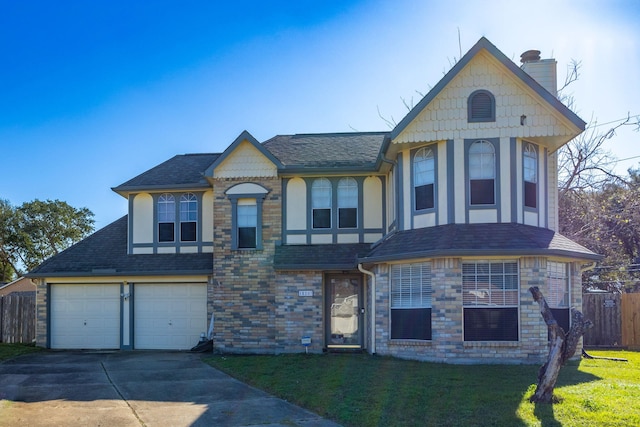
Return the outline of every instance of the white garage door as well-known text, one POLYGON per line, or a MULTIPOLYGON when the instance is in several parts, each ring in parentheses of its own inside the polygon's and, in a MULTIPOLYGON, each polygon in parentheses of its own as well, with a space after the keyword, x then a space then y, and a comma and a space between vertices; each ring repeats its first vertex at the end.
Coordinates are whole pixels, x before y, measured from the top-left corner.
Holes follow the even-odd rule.
POLYGON ((60 349, 120 349, 120 284, 71 285, 65 284, 52 284, 51 289, 51 326, 51 348, 60 349))
POLYGON ((184 283, 186 284, 136 284, 134 288, 134 349, 166 349, 181 350, 190 349, 198 343, 201 333, 207 331, 207 300, 206 285, 202 283, 195 284, 184 283))

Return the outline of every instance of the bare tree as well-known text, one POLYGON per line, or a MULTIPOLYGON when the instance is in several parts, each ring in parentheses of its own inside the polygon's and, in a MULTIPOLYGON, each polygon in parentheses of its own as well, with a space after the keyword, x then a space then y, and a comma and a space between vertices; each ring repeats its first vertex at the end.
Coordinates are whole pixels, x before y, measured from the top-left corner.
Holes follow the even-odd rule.
POLYGON ((575 355, 578 343, 584 332, 587 329, 592 325, 589 320, 585 320, 581 312, 572 307, 572 320, 570 329, 566 332, 559 326, 552 313, 542 293, 537 286, 529 289, 535 301, 539 304, 542 317, 547 325, 550 339, 549 353, 546 363, 541 366, 538 375, 538 381, 535 393, 531 396, 529 400, 536 403, 554 403, 556 399, 553 394, 559 373, 561 368, 569 359, 575 355))

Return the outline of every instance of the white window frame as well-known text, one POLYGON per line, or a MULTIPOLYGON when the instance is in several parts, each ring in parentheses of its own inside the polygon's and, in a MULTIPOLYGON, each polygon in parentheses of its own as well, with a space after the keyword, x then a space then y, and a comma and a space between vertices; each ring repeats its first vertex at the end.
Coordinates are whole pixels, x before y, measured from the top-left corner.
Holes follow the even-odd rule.
POLYGON ((339 179, 337 187, 338 222, 338 228, 343 229, 350 229, 358 227, 358 185, 356 179, 349 177, 339 179), (344 227, 340 224, 340 211, 343 209, 355 209, 356 214, 355 215, 356 222, 354 226, 344 227))

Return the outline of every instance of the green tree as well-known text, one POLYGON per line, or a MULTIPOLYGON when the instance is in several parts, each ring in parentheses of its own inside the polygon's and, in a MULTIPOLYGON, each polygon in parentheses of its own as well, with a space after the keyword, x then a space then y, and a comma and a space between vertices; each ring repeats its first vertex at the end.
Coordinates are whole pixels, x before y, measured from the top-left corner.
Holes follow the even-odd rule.
POLYGON ((0 282, 8 282, 14 279, 19 272, 17 268, 19 261, 17 255, 17 239, 15 223, 15 210, 8 200, 0 199, 0 282))
POLYGON ((57 200, 52 200, 41 201, 37 200, 26 202, 14 209, 7 201, 0 202, 0 221, 2 221, 2 237, 0 253, 2 260, 6 262, 16 274, 22 274, 18 266, 24 266, 27 270, 31 270, 48 258, 56 254, 89 235, 94 229, 93 213, 88 208, 74 208, 65 202, 57 200))

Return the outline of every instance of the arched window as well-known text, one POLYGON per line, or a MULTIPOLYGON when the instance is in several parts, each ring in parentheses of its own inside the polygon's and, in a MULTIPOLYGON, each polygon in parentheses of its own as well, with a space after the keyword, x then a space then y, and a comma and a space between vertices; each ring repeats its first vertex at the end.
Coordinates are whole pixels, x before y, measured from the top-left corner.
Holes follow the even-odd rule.
POLYGON ((180 241, 197 241, 197 215, 198 217, 197 199, 195 195, 191 193, 186 193, 181 196, 180 201, 180 241))
POLYGON ((175 239, 175 218, 176 214, 175 207, 175 199, 173 195, 166 193, 159 195, 157 206, 158 230, 158 242, 173 242, 175 239))
POLYGON ((435 159, 433 150, 430 148, 422 148, 416 152, 414 157, 413 170, 414 200, 415 210, 421 210, 434 208, 435 202, 434 184, 435 180, 435 159))
POLYGON ((325 178, 315 179, 312 185, 311 193, 312 201, 312 216, 313 228, 331 228, 332 189, 330 181, 325 178))
POLYGON ((538 164, 537 151, 533 144, 527 143, 524 148, 523 160, 524 184, 524 201, 526 207, 535 208, 537 207, 537 184, 538 164))
POLYGON ((357 228, 357 223, 358 191, 358 186, 356 180, 352 178, 342 178, 338 183, 337 191, 338 213, 338 224, 339 228, 357 228))
POLYGON ((477 90, 470 95, 468 99, 468 122, 491 122, 496 120, 495 113, 495 99, 491 92, 484 90, 477 90))
POLYGON ((495 183, 496 171, 495 162, 496 156, 493 144, 485 140, 480 140, 471 144, 469 151, 469 181, 470 205, 490 205, 495 204, 495 183))

